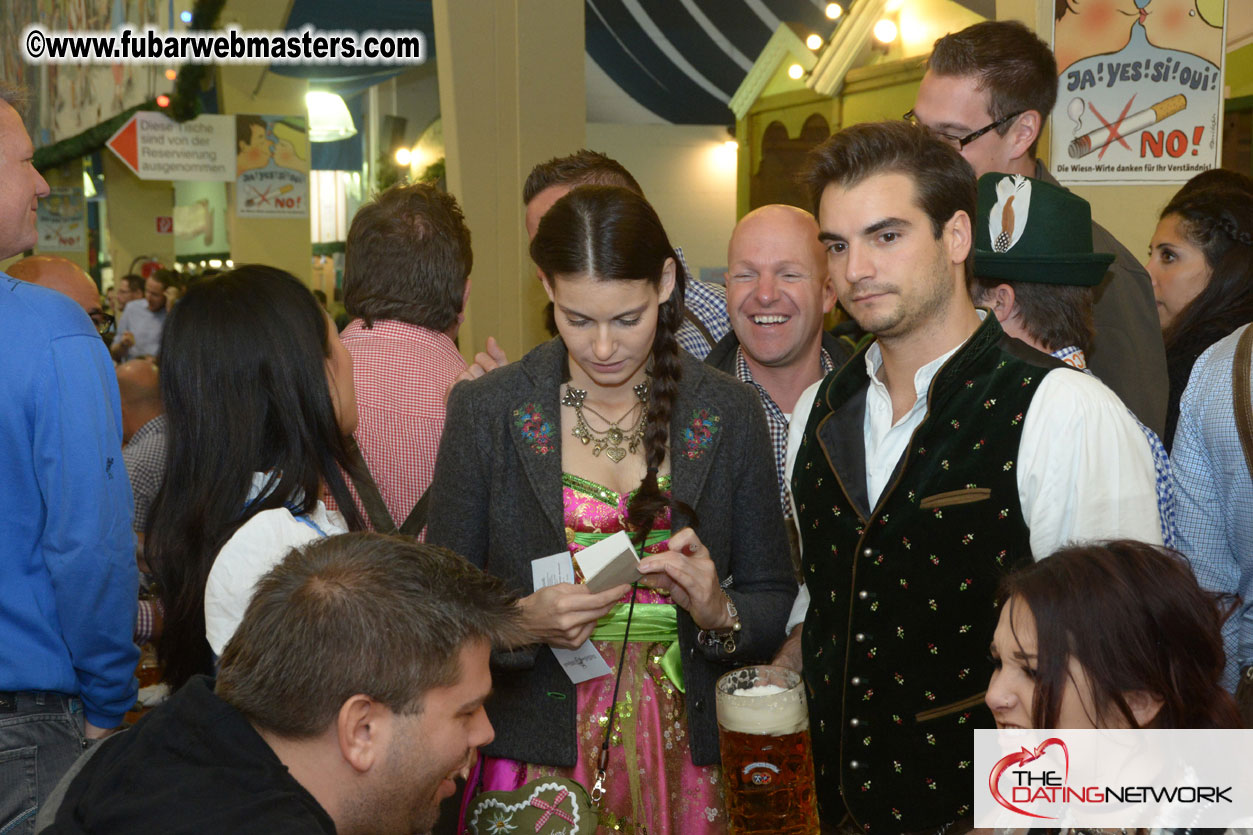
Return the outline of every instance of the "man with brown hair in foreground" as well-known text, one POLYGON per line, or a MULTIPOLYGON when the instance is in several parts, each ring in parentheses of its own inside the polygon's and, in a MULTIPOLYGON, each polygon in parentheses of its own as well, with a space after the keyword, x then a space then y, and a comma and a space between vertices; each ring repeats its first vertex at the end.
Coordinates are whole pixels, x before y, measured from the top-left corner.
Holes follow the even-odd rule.
POLYGON ((224 649, 216 682, 198 676, 132 728, 80 760, 40 814, 39 831, 59 833, 249 833, 310 832, 403 834, 428 831, 436 821, 439 805, 495 733, 482 707, 491 688, 488 660, 492 645, 518 643, 515 601, 501 583, 445 549, 367 532, 322 539, 292 552, 260 582, 238 630, 224 649))

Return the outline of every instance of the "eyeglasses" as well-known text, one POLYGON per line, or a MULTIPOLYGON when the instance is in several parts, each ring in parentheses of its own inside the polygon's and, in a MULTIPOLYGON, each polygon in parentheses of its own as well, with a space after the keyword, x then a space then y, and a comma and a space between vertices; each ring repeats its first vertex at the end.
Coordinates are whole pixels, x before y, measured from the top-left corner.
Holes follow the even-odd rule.
POLYGON ((113 331, 116 321, 114 316, 101 310, 98 310, 88 314, 100 335, 106 335, 113 331))
POLYGON ((997 120, 978 130, 972 132, 962 137, 957 137, 931 129, 919 120, 912 108, 902 118, 914 125, 926 128, 935 136, 960 151, 967 145, 990 131, 996 129, 1023 114, 1025 110, 1011 113, 997 120))

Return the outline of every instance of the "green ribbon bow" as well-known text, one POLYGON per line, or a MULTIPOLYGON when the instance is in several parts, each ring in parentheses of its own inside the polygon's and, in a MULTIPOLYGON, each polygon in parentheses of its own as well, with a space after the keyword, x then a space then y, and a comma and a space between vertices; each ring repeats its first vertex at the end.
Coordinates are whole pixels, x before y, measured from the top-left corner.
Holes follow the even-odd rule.
MULTIPOLYGON (((629 636, 630 642, 657 643, 670 643, 660 661, 660 665, 666 677, 681 693, 685 692, 680 646, 678 640, 676 607, 672 604, 660 603, 636 603, 631 618, 629 636)), ((592 635, 592 640, 614 642, 621 642, 627 634, 627 620, 629 604, 617 603, 607 615, 600 619, 592 635)))

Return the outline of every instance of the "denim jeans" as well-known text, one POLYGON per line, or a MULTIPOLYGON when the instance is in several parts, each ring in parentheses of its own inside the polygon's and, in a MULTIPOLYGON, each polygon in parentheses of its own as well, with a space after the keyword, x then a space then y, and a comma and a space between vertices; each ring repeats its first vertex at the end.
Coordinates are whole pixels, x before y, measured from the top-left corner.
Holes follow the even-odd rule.
POLYGON ((35 834, 35 819, 40 805, 87 746, 84 734, 84 719, 81 701, 77 698, 55 693, 0 693, 0 835, 35 834))

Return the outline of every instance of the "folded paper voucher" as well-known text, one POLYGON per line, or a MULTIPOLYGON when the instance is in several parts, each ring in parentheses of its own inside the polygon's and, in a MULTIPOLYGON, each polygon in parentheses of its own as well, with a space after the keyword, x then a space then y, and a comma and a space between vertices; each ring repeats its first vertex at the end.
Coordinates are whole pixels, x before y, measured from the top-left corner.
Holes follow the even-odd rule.
POLYGON ((618 585, 633 583, 643 578, 638 569, 639 557, 626 531, 620 531, 578 552, 573 558, 576 570, 590 592, 599 593, 618 585))

